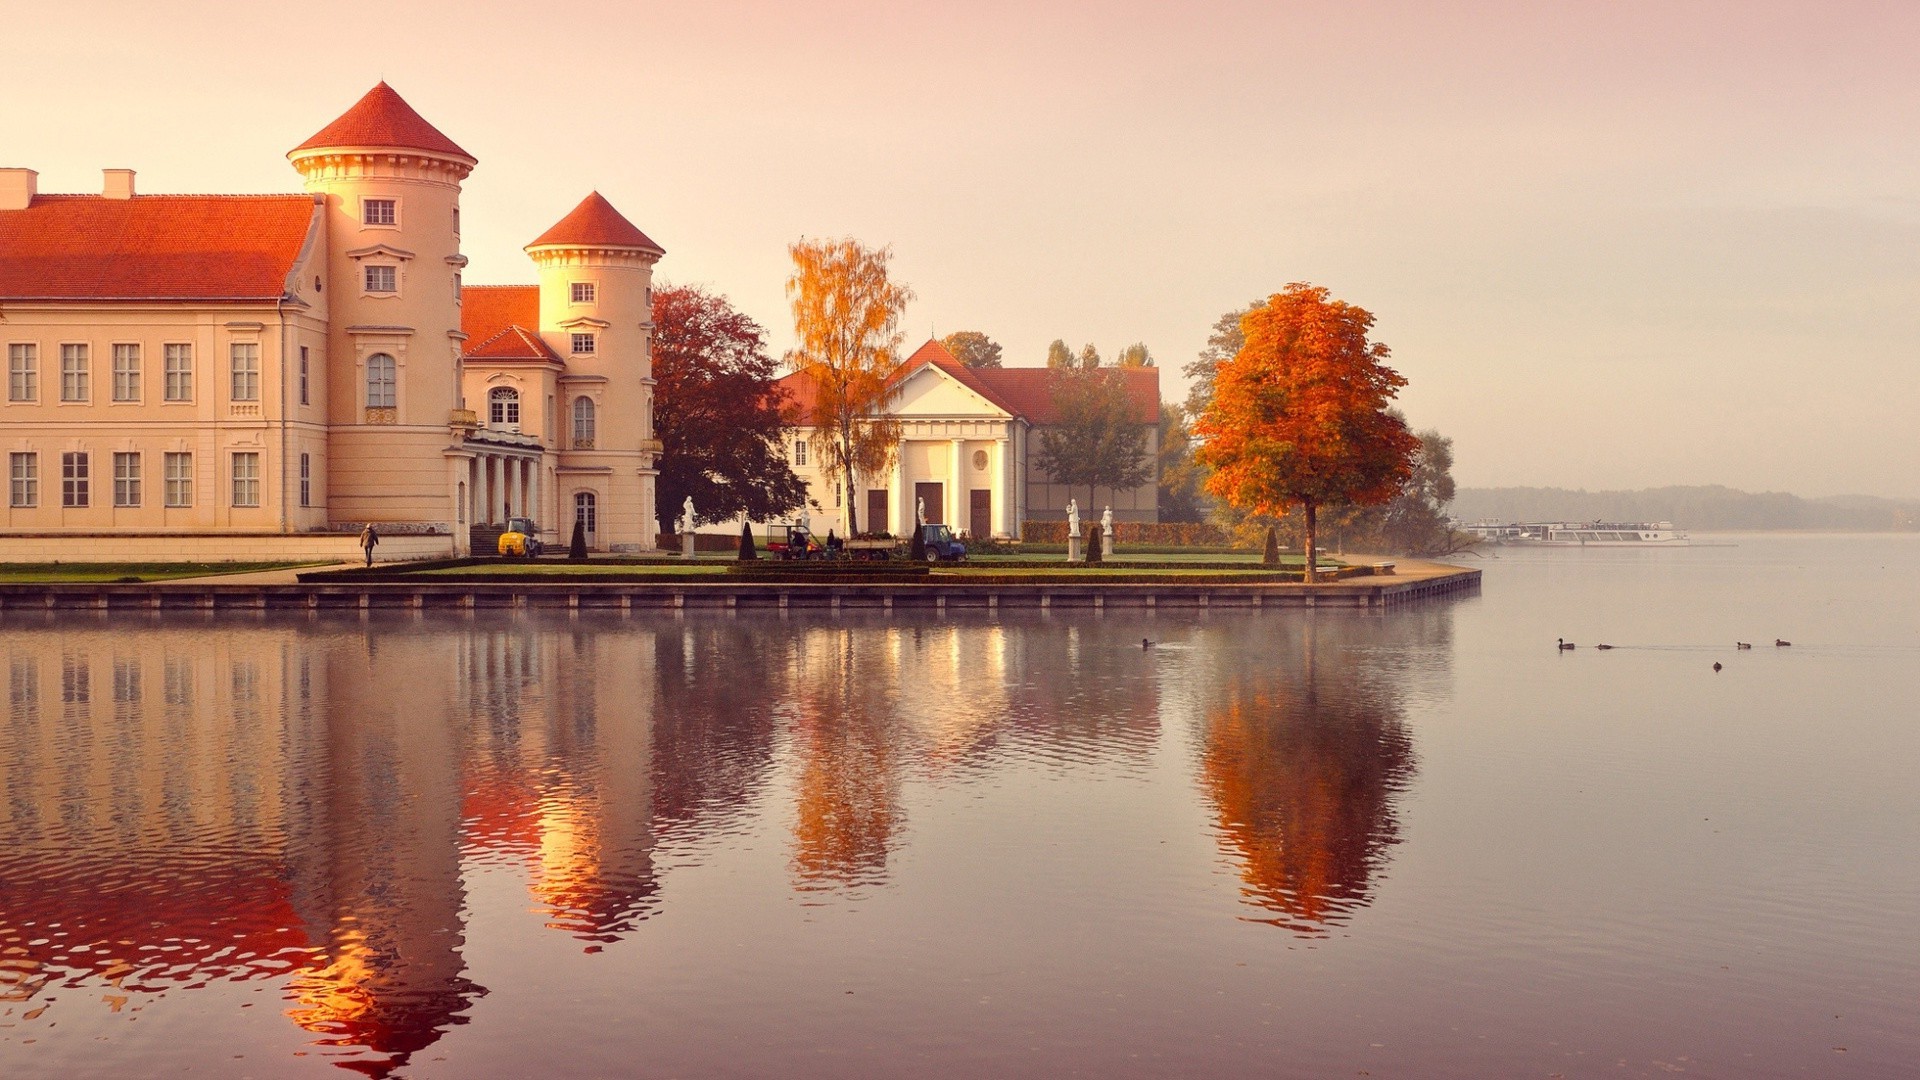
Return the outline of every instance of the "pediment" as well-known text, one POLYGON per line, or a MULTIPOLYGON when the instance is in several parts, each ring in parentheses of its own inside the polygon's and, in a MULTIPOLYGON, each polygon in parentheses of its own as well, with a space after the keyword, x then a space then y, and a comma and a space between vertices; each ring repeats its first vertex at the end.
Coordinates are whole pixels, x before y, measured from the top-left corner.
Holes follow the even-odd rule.
POLYGON ((1010 414, 936 365, 928 364, 909 375, 902 381, 890 404, 890 412, 903 418, 920 417, 950 417, 1010 419, 1010 414))
POLYGON ((403 260, 410 260, 416 257, 414 253, 384 243, 348 251, 344 254, 351 259, 358 260, 378 256, 403 260))

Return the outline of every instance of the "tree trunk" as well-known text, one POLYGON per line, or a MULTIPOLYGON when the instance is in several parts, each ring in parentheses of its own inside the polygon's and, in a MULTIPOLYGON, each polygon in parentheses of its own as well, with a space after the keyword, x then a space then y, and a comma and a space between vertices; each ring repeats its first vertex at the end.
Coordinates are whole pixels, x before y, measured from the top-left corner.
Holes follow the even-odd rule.
POLYGON ((845 480, 844 503, 846 511, 846 529, 849 538, 857 537, 859 533, 857 522, 856 495, 854 488, 854 475, 849 452, 846 458, 847 462, 844 469, 845 480))
POLYGON ((1305 559, 1303 580, 1307 583, 1317 582, 1316 571, 1317 556, 1316 539, 1317 518, 1315 502, 1310 499, 1303 501, 1305 521, 1305 540, 1304 545, 1305 559))

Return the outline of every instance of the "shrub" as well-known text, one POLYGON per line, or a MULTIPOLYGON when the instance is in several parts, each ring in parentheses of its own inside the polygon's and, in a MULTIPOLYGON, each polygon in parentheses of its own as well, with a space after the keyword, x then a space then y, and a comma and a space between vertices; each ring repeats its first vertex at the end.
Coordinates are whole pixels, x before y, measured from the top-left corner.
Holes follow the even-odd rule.
POLYGON ((759 559, 750 523, 743 521, 737 556, 738 561, 745 562, 753 561, 759 559))
MULTIPOLYGON (((1116 522, 1115 527, 1116 549, 1128 545, 1144 545, 1158 547, 1226 547, 1232 544, 1232 539, 1226 531, 1211 523, 1143 522, 1116 522)), ((1022 524, 1022 538, 1025 543, 1065 544, 1067 540, 1067 523, 1063 520, 1027 521, 1022 524)))

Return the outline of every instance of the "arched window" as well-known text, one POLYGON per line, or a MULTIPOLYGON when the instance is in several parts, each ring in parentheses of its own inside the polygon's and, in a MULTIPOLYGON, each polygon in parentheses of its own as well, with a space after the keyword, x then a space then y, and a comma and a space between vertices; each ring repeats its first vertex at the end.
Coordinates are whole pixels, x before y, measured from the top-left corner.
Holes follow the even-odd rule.
POLYGON ((518 391, 509 387, 495 387, 489 391, 489 426, 517 431, 520 423, 520 404, 518 391))
POLYGON ((589 397, 582 396, 575 399, 572 409, 573 446, 577 449, 593 449, 596 437, 596 409, 593 401, 589 397))
POLYGON ((367 408, 396 408, 396 362, 390 354, 378 353, 369 357, 366 364, 367 408))

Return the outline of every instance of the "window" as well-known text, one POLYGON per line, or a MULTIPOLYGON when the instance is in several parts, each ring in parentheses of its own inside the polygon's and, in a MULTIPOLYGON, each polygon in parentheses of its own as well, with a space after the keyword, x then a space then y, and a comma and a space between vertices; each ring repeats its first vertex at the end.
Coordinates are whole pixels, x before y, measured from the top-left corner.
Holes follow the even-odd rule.
POLYGON ((18 452, 10 454, 10 506, 17 508, 37 507, 38 503, 38 467, 37 454, 30 452, 18 452))
POLYGON ((141 397, 141 352, 139 344, 114 344, 113 349, 113 400, 117 402, 138 402, 141 397))
POLYGON ((369 293, 391 294, 397 292, 396 279, 396 266, 370 265, 365 267, 365 291, 369 293))
POLYGON ((62 454, 62 506, 69 508, 83 508, 90 505, 89 475, 89 458, 86 452, 68 452, 62 454))
POLYGON ((461 272, 455 272, 452 277, 453 287, 453 298, 456 305, 462 304, 463 284, 463 278, 461 272))
POLYGON ((796 440, 793 445, 793 465, 797 467, 805 467, 808 463, 808 443, 804 440, 796 440))
POLYGON ((591 282, 572 282, 570 288, 570 301, 575 304, 591 304, 596 303, 596 284, 591 282))
POLYGON ((234 507, 256 507, 260 505, 260 454, 256 452, 235 452, 232 457, 233 503, 234 507))
POLYGON ((113 458, 114 506, 123 508, 140 506, 142 501, 141 482, 141 457, 139 453, 115 452, 113 458))
POLYGON ((369 357, 366 365, 367 408, 396 408, 396 361, 390 354, 378 353, 369 357))
POLYGON ((299 474, 299 505, 304 508, 311 506, 311 462, 309 453, 302 453, 300 457, 299 474))
POLYGON ((576 448, 587 449, 593 448, 596 436, 596 411, 594 403, 590 398, 583 396, 575 399, 572 411, 573 442, 576 448))
POLYGON ((179 343, 164 345, 164 385, 163 392, 165 400, 179 402, 191 401, 193 396, 193 365, 192 348, 190 344, 179 343))
POLYGON ((517 428, 520 421, 519 412, 519 395, 513 388, 497 387, 489 391, 489 426, 517 428))
POLYGON ((597 532, 597 496, 591 492, 577 492, 575 498, 576 522, 581 524, 586 533, 593 534, 597 532))
POLYGON ((164 502, 167 507, 190 507, 193 503, 193 454, 185 452, 169 452, 164 455, 164 502))
POLYGON ((590 355, 596 353, 596 342, 594 333, 576 333, 571 334, 571 352, 576 355, 590 355))
POLYGON ((62 366, 61 375, 61 400, 65 402, 86 402, 90 397, 89 347, 84 344, 62 344, 61 349, 62 366))
POLYGON ((457 237, 461 232, 461 212, 459 206, 455 205, 452 209, 452 231, 457 237))
POLYGON ((302 406, 310 404, 310 347, 302 345, 299 349, 299 368, 298 372, 299 402, 302 406))
POLYGON ((9 400, 23 402, 38 401, 37 367, 37 345, 29 343, 16 343, 8 346, 9 372, 9 400))
POLYGON ((842 496, 842 489, 840 483, 836 482, 833 488, 834 494, 833 501, 833 505, 836 509, 841 506, 842 496))
POLYGON ((363 199, 363 225, 392 226, 397 224, 396 199, 363 199))
POLYGON ((231 400, 237 402, 258 401, 260 392, 259 377, 259 347, 257 343, 235 343, 230 346, 231 368, 231 400))

